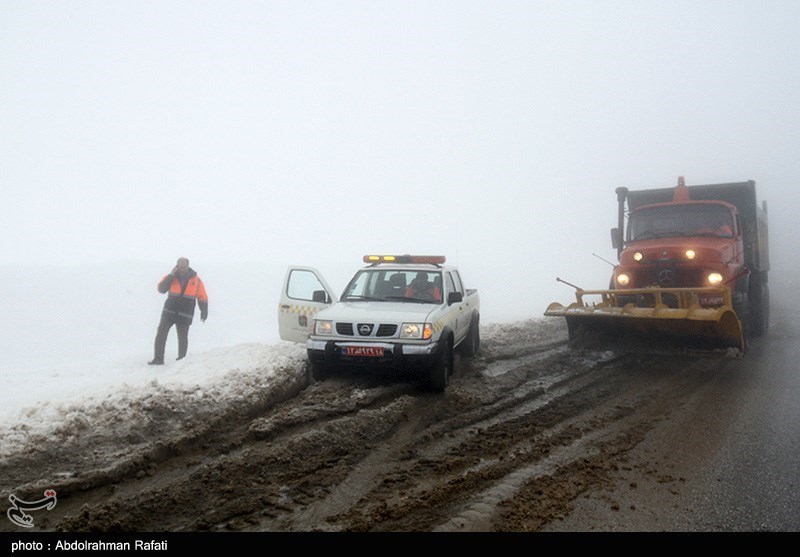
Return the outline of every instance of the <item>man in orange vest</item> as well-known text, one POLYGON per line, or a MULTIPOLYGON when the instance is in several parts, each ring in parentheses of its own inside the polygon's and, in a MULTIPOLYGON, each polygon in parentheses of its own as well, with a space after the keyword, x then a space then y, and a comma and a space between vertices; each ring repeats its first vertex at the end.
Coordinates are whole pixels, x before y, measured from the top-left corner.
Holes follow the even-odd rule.
POLYGON ((188 347, 188 331, 193 319, 195 309, 195 305, 199 305, 201 322, 205 322, 208 314, 208 297, 203 283, 195 271, 189 267, 189 259, 181 257, 171 272, 162 278, 157 286, 158 292, 168 294, 162 313, 155 340, 155 347, 154 358, 147 364, 154 365, 163 365, 166 341, 170 328, 175 325, 178 337, 178 360, 185 358, 188 347))
POLYGON ((441 303, 441 287, 436 281, 429 283, 426 272, 418 272, 407 288, 405 294, 405 298, 414 298, 418 300, 423 300, 432 301, 437 303, 441 303))

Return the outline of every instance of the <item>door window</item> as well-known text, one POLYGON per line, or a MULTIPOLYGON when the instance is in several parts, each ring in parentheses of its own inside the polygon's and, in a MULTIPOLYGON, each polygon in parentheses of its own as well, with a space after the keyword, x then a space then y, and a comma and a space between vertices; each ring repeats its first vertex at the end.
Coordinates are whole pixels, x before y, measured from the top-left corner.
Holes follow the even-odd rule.
POLYGON ((314 291, 324 291, 325 289, 317 277, 312 271, 300 269, 291 270, 286 293, 289 298, 305 301, 314 301, 314 291))

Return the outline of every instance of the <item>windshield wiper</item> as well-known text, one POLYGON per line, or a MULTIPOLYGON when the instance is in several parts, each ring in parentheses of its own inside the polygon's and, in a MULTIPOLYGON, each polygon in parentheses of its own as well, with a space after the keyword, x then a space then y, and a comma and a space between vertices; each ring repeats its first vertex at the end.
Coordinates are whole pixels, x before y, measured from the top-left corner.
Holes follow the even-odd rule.
POLYGON ((345 301, 354 300, 379 301, 383 301, 383 299, 374 297, 359 295, 349 295, 345 297, 341 300, 345 301))
POLYGON ((663 231, 659 232, 651 231, 645 231, 637 235, 634 241, 637 241, 650 238, 657 238, 680 237, 695 236, 695 234, 690 233, 683 231, 663 231))
POLYGON ((387 296, 386 299, 389 300, 397 300, 410 302, 417 303, 431 303, 433 304, 438 303, 433 300, 412 297, 398 296, 387 296))
POLYGON ((655 232, 651 230, 647 230, 637 234, 633 241, 637 241, 649 238, 650 237, 657 238, 658 234, 655 232))

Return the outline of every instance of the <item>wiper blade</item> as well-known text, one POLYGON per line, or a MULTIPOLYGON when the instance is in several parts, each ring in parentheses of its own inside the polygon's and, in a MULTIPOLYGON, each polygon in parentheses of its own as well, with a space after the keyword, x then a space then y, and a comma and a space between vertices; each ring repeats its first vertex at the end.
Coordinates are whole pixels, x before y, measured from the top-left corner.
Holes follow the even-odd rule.
POLYGON ((378 301, 383 301, 383 299, 381 298, 377 298, 368 296, 358 295, 348 295, 341 300, 346 301, 355 300, 378 301))
POLYGON ((679 231, 663 231, 659 232, 651 231, 645 231, 637 235, 634 241, 638 241, 651 238, 656 238, 681 237, 693 236, 693 234, 688 233, 684 231, 679 231))
POLYGON ((438 303, 433 300, 412 297, 398 296, 387 296, 386 299, 389 300, 397 300, 410 302, 417 303, 438 303))

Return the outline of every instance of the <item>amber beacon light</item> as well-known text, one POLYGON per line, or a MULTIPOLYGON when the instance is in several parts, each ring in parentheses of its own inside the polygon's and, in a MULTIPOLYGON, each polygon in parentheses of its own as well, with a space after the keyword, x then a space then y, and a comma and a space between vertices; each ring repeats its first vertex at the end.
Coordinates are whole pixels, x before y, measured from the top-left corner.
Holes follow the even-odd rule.
POLYGON ((446 260, 446 256, 420 255, 365 255, 362 260, 366 263, 400 263, 423 264, 430 264, 439 265, 444 264, 446 260))

